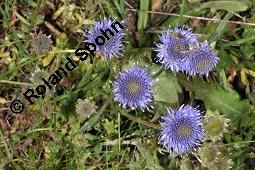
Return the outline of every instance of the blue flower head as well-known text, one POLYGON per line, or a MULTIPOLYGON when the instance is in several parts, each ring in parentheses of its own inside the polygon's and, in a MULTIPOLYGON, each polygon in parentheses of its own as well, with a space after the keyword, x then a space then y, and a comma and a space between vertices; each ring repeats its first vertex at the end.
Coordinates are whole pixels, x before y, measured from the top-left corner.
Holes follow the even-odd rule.
POLYGON ((96 46, 96 52, 100 55, 102 55, 105 59, 109 59, 113 57, 119 57, 123 52, 123 44, 121 40, 124 36, 124 26, 121 25, 121 23, 125 23, 123 21, 120 23, 117 21, 110 19, 103 19, 103 20, 96 22, 95 22, 94 26, 90 29, 83 35, 87 37, 87 38, 88 39, 83 42, 94 43, 96 46))
POLYGON ((192 76, 193 75, 199 74, 202 75, 206 75, 208 76, 210 71, 214 68, 215 68, 218 62, 219 58, 220 57, 215 56, 210 49, 207 42, 202 42, 204 43, 199 43, 198 47, 194 48, 196 49, 191 49, 190 52, 191 53, 187 60, 186 60, 185 64, 183 64, 184 69, 188 75, 192 76))
POLYGON ((196 43, 197 39, 197 36, 193 35, 191 31, 190 30, 180 29, 176 28, 178 29, 173 30, 169 29, 165 30, 160 37, 160 39, 161 43, 157 44, 157 48, 155 51, 159 52, 158 53, 155 59, 159 62, 167 69, 178 72, 180 70, 182 70, 182 66, 183 62, 187 57, 186 53, 189 49, 190 44, 196 43))
POLYGON ((186 106, 182 105, 179 109, 175 111, 170 108, 168 108, 168 115, 166 116, 162 116, 163 122, 160 122, 163 128, 162 129, 159 136, 159 144, 163 144, 163 145, 169 152, 171 157, 172 156, 176 156, 180 155, 187 154, 192 151, 195 147, 199 145, 199 142, 203 139, 204 135, 203 129, 201 128, 202 122, 201 117, 201 112, 195 108, 191 106, 187 105, 186 106))
POLYGON ((137 66, 133 66, 135 67, 132 67, 127 70, 120 72, 117 80, 113 83, 114 87, 114 88, 113 92, 115 97, 114 99, 120 103, 124 108, 129 107, 133 109, 139 108, 143 109, 148 108, 149 105, 152 100, 153 94, 152 89, 152 85, 154 81, 154 79, 149 77, 146 68, 142 68, 137 66))

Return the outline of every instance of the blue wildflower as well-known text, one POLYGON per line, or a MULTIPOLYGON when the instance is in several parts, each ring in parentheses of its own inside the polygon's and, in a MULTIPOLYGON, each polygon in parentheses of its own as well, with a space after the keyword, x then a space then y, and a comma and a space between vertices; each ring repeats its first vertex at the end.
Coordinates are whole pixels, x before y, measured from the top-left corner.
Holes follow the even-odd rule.
POLYGON ((110 19, 103 19, 103 20, 96 22, 95 22, 94 26, 90 29, 84 34, 87 38, 88 39, 83 42, 94 43, 96 46, 96 52, 100 55, 102 55, 105 59, 109 59, 113 57, 119 57, 123 52, 123 44, 121 40, 124 36, 124 27, 117 21, 110 19))
POLYGON ((203 139, 204 135, 203 129, 201 128, 202 122, 201 118, 202 116, 200 111, 195 108, 191 106, 187 105, 186 106, 182 105, 178 110, 174 111, 173 109, 169 108, 168 109, 168 115, 166 116, 162 116, 162 119, 165 121, 160 123, 163 127, 160 133, 159 140, 159 144, 163 144, 163 145, 169 152, 171 157, 172 156, 176 156, 186 154, 193 150, 197 146, 198 146, 200 141, 203 139))
POLYGON ((137 66, 136 66, 129 68, 129 69, 119 73, 118 79, 113 83, 114 87, 113 94, 114 92, 115 97, 115 101, 118 101, 125 109, 127 106, 133 108, 131 109, 142 108, 140 109, 148 108, 148 106, 152 100, 153 94, 152 89, 152 85, 154 81, 154 79, 149 77, 146 68, 142 68, 137 66))
POLYGON ((208 76, 210 71, 214 68, 215 68, 218 62, 219 58, 220 57, 215 56, 211 50, 210 49, 207 42, 202 42, 204 43, 199 43, 198 47, 195 48, 190 50, 190 54, 187 60, 186 60, 185 64, 183 64, 184 69, 188 75, 192 76, 193 75, 199 74, 202 75, 206 75, 208 76))
POLYGON ((197 36, 193 35, 191 31, 192 30, 178 29, 178 28, 174 30, 169 29, 165 30, 160 37, 160 40, 162 43, 157 44, 157 48, 155 51, 159 52, 158 53, 156 57, 156 61, 160 62, 166 69, 169 69, 173 71, 177 71, 182 70, 182 66, 183 62, 187 57, 187 54, 186 54, 189 49, 190 44, 196 43, 197 41, 197 36))

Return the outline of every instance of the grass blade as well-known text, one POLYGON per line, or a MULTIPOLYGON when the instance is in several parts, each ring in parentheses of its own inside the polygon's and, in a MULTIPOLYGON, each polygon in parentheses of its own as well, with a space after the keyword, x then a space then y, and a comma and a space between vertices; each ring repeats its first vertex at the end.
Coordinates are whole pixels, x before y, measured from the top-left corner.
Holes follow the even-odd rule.
POLYGON ((150 0, 141 0, 140 3, 140 9, 138 19, 138 31, 144 30, 146 27, 148 20, 148 12, 147 12, 149 9, 150 0))

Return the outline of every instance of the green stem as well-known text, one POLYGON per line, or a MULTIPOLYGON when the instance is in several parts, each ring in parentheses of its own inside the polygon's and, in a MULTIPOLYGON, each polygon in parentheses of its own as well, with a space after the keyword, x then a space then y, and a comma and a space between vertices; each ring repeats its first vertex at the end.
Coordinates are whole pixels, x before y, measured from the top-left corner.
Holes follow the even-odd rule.
POLYGON ((18 68, 20 69, 21 68, 28 64, 33 62, 34 61, 43 57, 45 56, 43 55, 39 55, 39 56, 32 58, 32 59, 25 62, 17 67, 18 68))
POLYGON ((152 76, 152 78, 156 78, 160 76, 159 75, 166 69, 162 68, 156 73, 156 74, 152 76))
POLYGON ((34 129, 30 131, 27 132, 27 135, 35 132, 46 131, 52 131, 54 129, 50 128, 41 128, 37 129, 34 129))
POLYGON ((184 9, 186 5, 186 0, 183 0, 182 3, 182 7, 180 13, 180 17, 178 19, 177 26, 175 27, 178 27, 181 22, 183 18, 184 9))
POLYGON ((248 143, 255 143, 255 141, 242 141, 240 142, 236 142, 232 143, 222 144, 225 146, 237 144, 248 143))
POLYGON ((57 50, 49 52, 50 54, 63 53, 73 53, 77 50, 70 49, 67 49, 63 50, 57 50))
POLYGON ((158 124, 156 124, 149 122, 145 121, 138 117, 135 117, 122 110, 119 109, 120 114, 130 119, 131 120, 140 124, 142 124, 149 127, 160 130, 161 129, 163 128, 158 124))
POLYGON ((33 84, 29 83, 18 82, 7 80, 0 80, 0 83, 5 83, 18 85, 29 86, 33 86, 33 84))

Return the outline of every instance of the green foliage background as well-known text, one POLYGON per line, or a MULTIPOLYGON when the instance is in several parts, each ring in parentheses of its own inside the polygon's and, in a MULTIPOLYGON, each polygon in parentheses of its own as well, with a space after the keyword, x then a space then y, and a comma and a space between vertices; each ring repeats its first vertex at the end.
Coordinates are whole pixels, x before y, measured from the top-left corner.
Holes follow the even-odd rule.
POLYGON ((160 128, 159 121, 161 116, 166 114, 166 108, 170 106, 176 109, 183 104, 197 106, 207 114, 208 111, 218 112, 230 121, 228 125, 228 130, 219 142, 222 147, 222 161, 227 152, 232 160, 232 169, 255 169, 255 112, 254 108, 255 96, 255 1, 251 0, 239 1, 235 0, 217 1, 189 0, 125 0, 76 0, 2 0, 0 9, 0 169, 173 169, 204 169, 198 156, 191 155, 183 157, 169 158, 167 153, 157 143, 157 139, 160 128), (155 44, 158 40, 158 35, 167 27, 184 26, 191 29, 203 39, 211 43, 215 42, 215 48, 220 59, 218 66, 211 73, 209 77, 197 76, 188 79, 185 74, 166 71, 154 62, 155 52, 155 44), (83 36, 84 30, 91 27, 95 21, 99 20, 104 17, 110 17, 126 21, 125 52, 122 58, 106 61, 98 56, 79 63, 73 52, 83 45, 83 36), (112 83, 116 78, 118 72, 135 64, 142 66, 149 65, 148 69, 151 74, 155 72, 159 80, 154 86, 154 109, 146 111, 122 109, 113 101, 112 90, 112 83), (32 82, 28 81, 36 70, 43 70, 49 75, 65 63, 67 57, 71 57, 79 66, 60 82, 55 93, 36 100, 36 105, 27 105, 24 111, 20 114, 13 114, 9 108, 11 101, 17 97, 21 97, 26 88, 36 86, 32 82), (52 43, 50 51, 45 53, 33 53, 33 41, 39 32, 51 36, 52 43), (88 117, 76 113, 77 100, 88 98, 94 101, 97 107, 95 113, 88 117), (50 114, 49 108, 43 108, 47 102, 48 106, 54 106, 54 114, 50 114))

